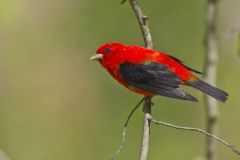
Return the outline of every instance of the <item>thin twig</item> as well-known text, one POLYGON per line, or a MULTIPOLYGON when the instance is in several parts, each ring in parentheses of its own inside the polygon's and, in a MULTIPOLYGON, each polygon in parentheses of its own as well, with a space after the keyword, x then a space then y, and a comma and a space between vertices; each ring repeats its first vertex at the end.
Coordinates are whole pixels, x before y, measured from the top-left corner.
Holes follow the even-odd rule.
MULTIPOLYGON (((208 0, 208 5, 206 25, 205 42, 205 50, 206 54, 205 63, 205 77, 205 81, 213 85, 217 84, 216 83, 217 66, 218 56, 216 28, 217 28, 217 18, 218 14, 219 0, 208 0)), ((216 100, 211 97, 207 95, 204 95, 205 100, 206 116, 206 126, 207 130, 209 133, 217 135, 218 131, 218 123, 219 113, 217 104, 216 100)), ((209 137, 207 137, 206 144, 206 158, 209 160, 217 160, 217 145, 215 141, 209 137)))
POLYGON ((150 123, 152 118, 151 113, 151 104, 152 106, 151 98, 153 97, 146 97, 148 96, 144 97, 144 104, 143 108, 144 116, 144 126, 143 131, 142 142, 141 147, 140 160, 147 160, 149 146, 150 132, 150 123))
POLYGON ((233 145, 222 139, 213 134, 209 133, 206 131, 202 129, 189 127, 181 126, 179 126, 171 124, 161 121, 159 121, 152 119, 152 122, 158 125, 161 125, 169 127, 176 129, 183 130, 198 132, 203 134, 209 137, 210 138, 214 139, 223 144, 229 148, 235 153, 239 155, 240 155, 240 151, 237 150, 233 145))
MULTIPOLYGON (((141 149, 140 160, 147 160, 149 144, 150 130, 150 122, 152 122, 148 119, 151 117, 151 104, 152 106, 151 98, 153 97, 148 97, 146 96, 144 97, 145 101, 143 109, 144 113, 144 125, 142 141, 141 149)), ((141 9, 136 0, 129 0, 131 6, 135 14, 141 29, 142 34, 145 44, 146 47, 151 49, 153 46, 152 38, 150 32, 147 22, 148 17, 145 15, 144 14, 141 9)), ((121 2, 123 3, 126 1, 124 0, 121 2)))
POLYGON ((138 107, 143 103, 144 99, 143 97, 139 102, 132 110, 128 116, 124 124, 124 129, 123 129, 121 142, 118 148, 114 154, 109 160, 114 160, 122 150, 124 146, 125 142, 125 137, 127 129, 128 124, 132 116, 138 107))
POLYGON ((144 14, 141 9, 136 0, 129 0, 129 1, 134 12, 136 16, 140 26, 143 37, 145 44, 146 47, 149 48, 153 48, 153 44, 152 39, 149 28, 147 23, 148 17, 145 15, 144 14))

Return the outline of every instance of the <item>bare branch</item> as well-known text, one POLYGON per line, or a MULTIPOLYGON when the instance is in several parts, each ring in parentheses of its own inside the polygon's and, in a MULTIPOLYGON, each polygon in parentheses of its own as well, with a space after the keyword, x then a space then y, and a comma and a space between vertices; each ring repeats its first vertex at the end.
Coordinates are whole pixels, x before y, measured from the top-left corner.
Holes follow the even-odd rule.
MULTIPOLYGON (((206 54, 205 61, 205 81, 213 85, 217 84, 216 83, 217 65, 218 58, 217 39, 216 33, 217 21, 218 10, 219 4, 219 0, 208 0, 208 6, 206 26, 205 43, 205 50, 206 54)), ((206 124, 207 130, 209 133, 217 135, 218 131, 218 121, 219 113, 217 104, 216 100, 209 96, 205 94, 204 96, 205 100, 206 116, 206 124)), ((215 141, 209 137, 207 137, 206 146, 206 156, 208 160, 217 160, 217 145, 215 141)))
MULTIPOLYGON (((151 104, 152 106, 151 99, 153 97, 144 97, 145 101, 144 106, 143 112, 144 110, 144 126, 141 151, 140 158, 140 160, 145 160, 147 159, 149 144, 150 126, 150 122, 149 118, 151 117, 151 104)), ((135 14, 137 19, 140 26, 144 41, 147 48, 153 48, 153 44, 149 28, 147 22, 148 17, 144 15, 141 9, 136 0, 129 0, 131 6, 135 14)), ((123 0, 121 3, 123 4, 127 0, 123 0)))
POLYGON ((145 16, 141 9, 136 0, 129 0, 129 1, 134 12, 136 16, 140 26, 143 37, 145 44, 146 47, 149 48, 153 48, 153 44, 152 39, 149 28, 147 23, 147 19, 148 19, 146 15, 145 16))
POLYGON ((239 155, 240 155, 240 151, 239 151, 235 148, 236 147, 232 145, 226 141, 220 138, 213 134, 209 133, 206 131, 202 129, 189 127, 181 126, 179 126, 171 124, 161 121, 159 121, 152 119, 152 122, 158 125, 161 125, 169 127, 176 129, 188 131, 192 131, 201 133, 205 135, 210 138, 214 139, 223 144, 229 148, 235 153, 239 155))
POLYGON ((140 156, 140 160, 147 160, 149 146, 150 132, 150 123, 152 118, 151 113, 151 104, 152 106, 151 98, 153 97, 144 97, 144 105, 143 109, 144 113, 144 127, 143 131, 142 144, 140 156))
POLYGON ((124 124, 124 128, 123 130, 121 142, 117 150, 114 154, 109 160, 114 160, 122 150, 124 146, 125 142, 125 137, 127 129, 128 124, 132 116, 138 107, 143 103, 144 99, 143 97, 138 104, 134 107, 127 118, 127 119, 124 124))
MULTIPOLYGON (((151 98, 153 97, 144 97, 145 101, 143 109, 144 113, 144 127, 142 141, 142 145, 141 149, 140 160, 147 160, 148 150, 149 146, 150 128, 150 122, 152 122, 148 119, 151 117, 151 104, 152 106, 151 98)), ((142 11, 136 0, 129 0, 131 6, 135 14, 137 19, 140 26, 144 41, 147 48, 153 48, 153 44, 152 39, 149 28, 147 22, 147 17, 142 11)), ((124 0, 121 2, 123 3, 126 1, 124 0)))

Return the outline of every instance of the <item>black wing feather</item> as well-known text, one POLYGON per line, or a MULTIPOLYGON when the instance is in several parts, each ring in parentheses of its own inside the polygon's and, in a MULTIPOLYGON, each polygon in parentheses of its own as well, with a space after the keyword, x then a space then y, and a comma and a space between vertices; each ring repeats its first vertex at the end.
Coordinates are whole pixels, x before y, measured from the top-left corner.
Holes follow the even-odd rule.
POLYGON ((199 74, 203 74, 203 72, 198 71, 192 68, 185 65, 184 62, 173 56, 169 55, 167 55, 182 65, 186 68, 191 71, 199 74))
POLYGON ((209 95, 222 102, 225 102, 226 101, 228 97, 228 93, 209 84, 201 80, 197 80, 199 81, 188 81, 187 84, 209 95))
POLYGON ((127 83, 136 88, 144 90, 152 93, 174 98, 193 101, 197 101, 197 99, 186 93, 181 89, 179 87, 180 83, 181 85, 181 80, 176 74, 169 70, 167 66, 159 63, 153 62, 152 63, 147 65, 143 64, 135 64, 127 62, 126 62, 120 65, 120 73, 122 77, 127 83))

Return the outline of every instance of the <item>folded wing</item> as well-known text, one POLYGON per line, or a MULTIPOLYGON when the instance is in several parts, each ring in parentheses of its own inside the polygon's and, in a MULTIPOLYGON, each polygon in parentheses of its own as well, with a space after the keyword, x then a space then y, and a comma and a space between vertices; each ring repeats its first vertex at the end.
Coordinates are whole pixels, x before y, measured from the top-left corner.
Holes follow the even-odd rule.
POLYGON ((134 87, 145 91, 164 96, 169 97, 185 100, 194 101, 195 103, 197 99, 183 91, 179 86, 180 85, 182 81, 181 80, 176 74, 169 70, 167 66, 159 63, 153 62, 149 64, 145 65, 146 64, 135 64, 127 62, 120 64, 120 73, 124 81, 130 85, 134 87))

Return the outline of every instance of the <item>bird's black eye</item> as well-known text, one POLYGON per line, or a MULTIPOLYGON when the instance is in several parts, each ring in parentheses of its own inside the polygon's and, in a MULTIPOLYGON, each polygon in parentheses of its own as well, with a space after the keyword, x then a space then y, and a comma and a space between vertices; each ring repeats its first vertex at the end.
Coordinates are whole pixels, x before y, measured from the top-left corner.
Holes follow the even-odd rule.
POLYGON ((105 53, 109 53, 111 50, 111 48, 106 48, 105 51, 105 53))

